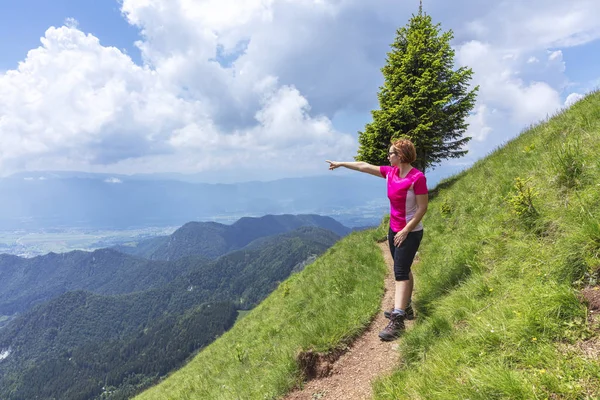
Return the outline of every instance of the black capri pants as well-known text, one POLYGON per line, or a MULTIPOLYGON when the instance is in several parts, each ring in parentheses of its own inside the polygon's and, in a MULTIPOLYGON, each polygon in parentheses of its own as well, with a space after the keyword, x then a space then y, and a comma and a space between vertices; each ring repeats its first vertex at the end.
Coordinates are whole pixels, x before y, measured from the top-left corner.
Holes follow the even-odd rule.
POLYGON ((397 232, 394 232, 390 227, 388 234, 388 241, 391 254, 394 261, 394 272, 396 281, 402 281, 409 280, 409 275, 413 261, 423 236, 423 230, 410 232, 402 243, 398 247, 394 245, 394 237, 397 232))

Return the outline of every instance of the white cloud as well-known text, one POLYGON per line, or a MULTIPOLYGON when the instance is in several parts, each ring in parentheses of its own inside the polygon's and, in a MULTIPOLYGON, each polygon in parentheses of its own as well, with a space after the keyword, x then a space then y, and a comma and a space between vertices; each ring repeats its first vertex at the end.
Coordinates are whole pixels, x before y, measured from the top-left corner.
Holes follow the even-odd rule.
MULTIPOLYGON (((31 50, 16 70, 0 73, 0 133, 4 141, 0 149, 0 174, 23 169, 74 169, 113 173, 176 171, 183 172, 220 171, 224 169, 264 170, 263 179, 322 171, 324 158, 352 158, 358 146, 353 132, 338 132, 330 121, 335 115, 362 114, 377 106, 376 93, 382 82, 381 69, 397 28, 404 25, 417 6, 392 0, 365 2, 361 0, 202 0, 122 0, 123 17, 140 29, 142 39, 137 43, 145 63, 140 67, 118 49, 101 46, 97 38, 78 29, 76 20, 68 19, 63 27, 48 29, 39 48, 31 50)), ((600 28, 594 16, 600 14, 600 3, 594 0, 536 0, 489 3, 466 0, 452 2, 433 0, 424 7, 444 29, 455 29, 456 62, 474 68, 474 83, 480 86, 477 106, 469 118, 473 154, 482 155, 492 146, 516 134, 525 126, 545 117, 564 105, 559 95, 568 86, 562 49, 600 38, 600 28)))
POLYGON ((471 113, 467 119, 469 126, 466 135, 472 137, 473 140, 481 142, 485 140, 490 133, 492 132, 492 128, 488 124, 487 120, 490 116, 490 112, 485 104, 480 104, 475 110, 475 112, 471 113))
POLYGON ((586 96, 582 95, 584 94, 576 93, 572 93, 567 96, 564 106, 569 107, 586 96))
POLYGON ((69 28, 78 28, 79 24, 79 22, 75 19, 71 17, 65 19, 64 25, 69 28))
POLYGON ((130 59, 115 48, 102 47, 96 38, 73 28, 49 28, 42 40, 42 46, 29 52, 26 60, 19 64, 19 68, 0 77, 0 113, 4 116, 0 121, 0 130, 7 145, 0 148, 0 163, 22 166, 32 157, 67 157, 75 162, 105 164, 121 158, 142 156, 149 153, 165 151, 157 141, 167 128, 177 124, 190 105, 184 105, 173 95, 162 90, 152 71, 136 66, 130 59))
POLYGON ((563 57, 563 55, 562 51, 558 50, 559 51, 555 51, 549 52, 549 54, 548 59, 551 61, 557 61, 555 60, 562 61, 563 57))
MULTIPOLYGON (((530 0, 526 1, 509 0, 490 4, 484 10, 465 26, 477 39, 486 41, 502 47, 531 51, 538 49, 557 47, 565 47, 583 44, 600 38, 600 27, 597 23, 597 17, 600 13, 600 3, 595 0, 575 0, 567 2, 560 0, 530 0), (485 26, 485 31, 476 27, 485 26)), ((452 4, 456 7, 469 7, 475 0, 460 1, 459 5, 452 4)))
POLYGON ((114 177, 112 177, 104 180, 105 183, 116 184, 121 184, 122 182, 122 180, 114 177))
POLYGON ((544 82, 526 82, 521 79, 518 72, 522 62, 522 57, 511 53, 507 55, 501 50, 494 48, 489 44, 476 41, 472 41, 458 47, 456 56, 459 64, 470 66, 474 72, 473 84, 481 86, 477 97, 480 103, 497 110, 514 122, 523 125, 545 117, 560 107, 559 92, 544 82))
MULTIPOLYGON (((48 29, 40 48, 31 51, 19 68, 0 77, 0 98, 7 99, 0 106, 3 116, 0 125, 5 145, 0 150, 0 166, 6 169, 88 169, 108 170, 118 166, 122 172, 150 172, 171 169, 191 172, 225 164, 220 159, 235 154, 252 154, 258 152, 281 156, 281 146, 292 146, 287 154, 305 153, 314 147, 335 150, 348 157, 352 154, 354 143, 350 136, 335 131, 327 118, 309 115, 310 108, 305 98, 292 87, 278 85, 276 78, 265 76, 262 80, 242 81, 240 95, 255 101, 253 123, 231 130, 224 130, 215 122, 219 116, 219 100, 234 98, 237 82, 224 82, 219 91, 223 96, 203 90, 204 86, 213 84, 210 79, 194 75, 188 87, 195 95, 185 96, 178 81, 173 78, 179 70, 184 72, 187 59, 180 57, 164 57, 157 68, 139 67, 117 49, 102 47, 96 38, 74 28, 63 27, 48 29)), ((225 79, 232 72, 206 60, 204 66, 213 64, 225 79)), ((290 165, 286 169, 302 172, 304 166, 290 165)), ((320 151, 311 155, 309 161, 324 154, 320 151)), ((232 107, 235 113, 236 103, 222 102, 232 107)))

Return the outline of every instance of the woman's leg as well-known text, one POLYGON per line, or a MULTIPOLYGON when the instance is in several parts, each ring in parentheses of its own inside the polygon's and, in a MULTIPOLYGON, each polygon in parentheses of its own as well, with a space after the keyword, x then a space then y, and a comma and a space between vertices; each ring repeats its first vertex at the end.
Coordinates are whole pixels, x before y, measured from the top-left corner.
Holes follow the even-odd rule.
POLYGON ((412 272, 413 271, 409 271, 409 280, 397 281, 395 283, 395 303, 394 308, 398 309, 405 310, 409 303, 411 298, 414 285, 414 278, 412 272))
POLYGON ((414 232, 410 232, 400 246, 395 248, 394 261, 394 270, 396 283, 395 286, 395 308, 405 310, 410 301, 414 285, 414 278, 411 269, 414 258, 419 247, 423 235, 423 231, 418 231, 414 232))
POLYGON ((414 279, 410 270, 411 265, 420 243, 422 236, 422 231, 410 232, 407 237, 400 246, 395 248, 394 255, 394 271, 396 283, 395 286, 395 309, 403 310, 400 312, 393 311, 389 316, 390 321, 386 327, 378 334, 381 339, 386 341, 393 340, 399 336, 404 328, 404 321, 406 317, 405 311, 412 293, 414 283, 414 279))

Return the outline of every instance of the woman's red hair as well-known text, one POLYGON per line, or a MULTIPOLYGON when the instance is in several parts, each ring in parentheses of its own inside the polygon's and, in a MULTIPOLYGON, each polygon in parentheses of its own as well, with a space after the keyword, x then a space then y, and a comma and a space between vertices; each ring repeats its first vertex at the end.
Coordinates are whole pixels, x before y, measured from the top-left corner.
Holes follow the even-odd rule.
POLYGON ((392 146, 393 146, 395 151, 398 155, 402 163, 413 163, 416 159, 416 150, 414 144, 409 139, 405 138, 401 138, 393 142, 392 146))

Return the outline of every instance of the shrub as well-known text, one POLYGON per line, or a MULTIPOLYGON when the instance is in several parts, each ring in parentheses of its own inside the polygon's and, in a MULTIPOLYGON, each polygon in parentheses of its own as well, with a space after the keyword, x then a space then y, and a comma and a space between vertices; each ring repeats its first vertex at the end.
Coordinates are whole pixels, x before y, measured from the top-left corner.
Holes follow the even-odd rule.
POLYGON ((538 196, 538 192, 529 185, 529 179, 525 179, 517 177, 514 184, 514 192, 509 195, 506 200, 512 207, 513 213, 525 223, 528 227, 532 227, 539 217, 539 213, 533 203, 534 198, 538 196))

